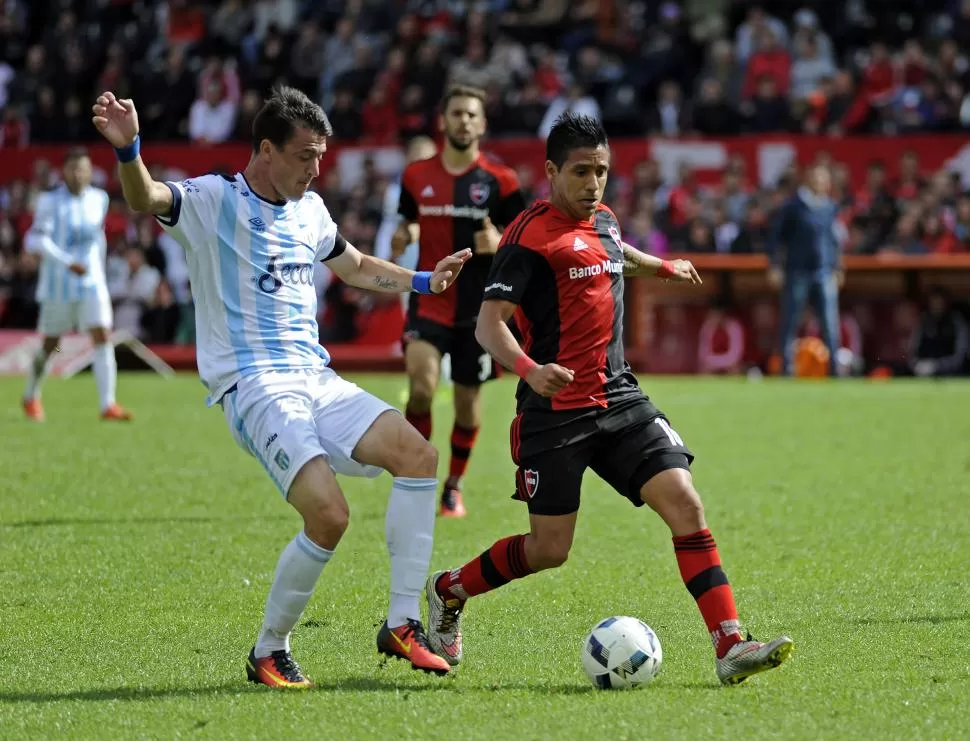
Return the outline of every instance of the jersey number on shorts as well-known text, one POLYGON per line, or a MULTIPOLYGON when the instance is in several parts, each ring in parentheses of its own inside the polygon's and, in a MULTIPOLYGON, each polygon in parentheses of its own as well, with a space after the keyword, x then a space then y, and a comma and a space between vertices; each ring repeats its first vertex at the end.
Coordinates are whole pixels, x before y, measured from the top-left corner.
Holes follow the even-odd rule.
POLYGON ((478 380, 483 383, 489 380, 492 374, 493 368, 493 362, 491 356, 487 353, 479 356, 479 369, 478 380))
POLYGON ((684 443, 680 436, 670 425, 664 418, 658 418, 654 421, 665 433, 672 445, 683 447, 684 443))

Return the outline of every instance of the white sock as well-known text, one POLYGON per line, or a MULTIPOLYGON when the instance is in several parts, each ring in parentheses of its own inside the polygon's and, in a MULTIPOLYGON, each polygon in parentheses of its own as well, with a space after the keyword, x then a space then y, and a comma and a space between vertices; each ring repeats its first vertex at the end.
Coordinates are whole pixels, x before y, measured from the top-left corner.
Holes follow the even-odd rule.
POLYGON ((289 650, 289 636, 304 610, 314 590, 317 581, 324 567, 333 555, 333 551, 323 548, 312 541, 302 530, 284 549, 278 562, 273 583, 266 602, 264 621, 255 648, 255 657, 262 658, 277 650, 289 650))
POLYGON ((419 598, 423 591, 431 559, 437 495, 437 478, 395 477, 387 509, 385 529, 386 539, 391 561, 390 603, 387 621, 390 628, 402 626, 410 619, 420 620, 419 598))
POLYGON ((37 351, 28 369, 26 386, 24 398, 28 401, 40 397, 40 388, 43 380, 47 373, 48 367, 48 361, 50 356, 42 345, 37 351))
POLYGON ((99 397, 100 408, 102 412, 115 403, 115 395, 117 368, 114 348, 111 342, 95 345, 93 366, 99 397))

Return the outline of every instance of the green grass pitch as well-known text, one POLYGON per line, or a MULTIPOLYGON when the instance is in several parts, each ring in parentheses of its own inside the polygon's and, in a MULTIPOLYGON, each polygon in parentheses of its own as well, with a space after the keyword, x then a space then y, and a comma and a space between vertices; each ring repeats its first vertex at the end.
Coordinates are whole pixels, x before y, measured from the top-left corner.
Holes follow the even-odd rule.
MULTIPOLYGON (((735 689, 718 686, 705 628, 678 575, 667 530, 651 512, 634 509, 589 474, 574 551, 563 569, 526 579, 471 603, 465 623, 465 664, 446 678, 429 677, 378 657, 373 640, 384 615, 388 574, 382 520, 390 479, 343 481, 352 507, 351 526, 293 638, 295 654, 318 688, 288 695, 246 683, 244 669, 278 553, 300 526, 295 512, 283 503, 256 463, 235 447, 218 410, 204 408, 202 387, 193 376, 167 381, 145 375, 122 376, 119 396, 138 416, 130 426, 99 423, 91 376, 46 384, 47 423, 31 426, 19 416, 20 379, 0 381, 6 405, 0 413, 0 738, 139 738, 544 739, 969 738, 970 632, 970 383, 837 383, 643 378, 643 384, 698 456, 693 472, 746 626, 760 638, 789 633, 797 647, 787 665, 735 689), (585 633, 597 620, 613 614, 638 615, 658 632, 666 657, 657 681, 638 692, 593 691, 581 669, 578 650, 585 633)), ((525 507, 510 500, 513 473, 507 446, 513 387, 509 380, 487 386, 484 427, 466 479, 467 520, 437 523, 433 568, 458 565, 503 536, 527 528, 525 507)), ((355 380, 392 403, 401 404, 405 381, 398 376, 365 376, 355 380)), ((437 400, 435 438, 446 467, 451 416, 448 390, 437 400)))

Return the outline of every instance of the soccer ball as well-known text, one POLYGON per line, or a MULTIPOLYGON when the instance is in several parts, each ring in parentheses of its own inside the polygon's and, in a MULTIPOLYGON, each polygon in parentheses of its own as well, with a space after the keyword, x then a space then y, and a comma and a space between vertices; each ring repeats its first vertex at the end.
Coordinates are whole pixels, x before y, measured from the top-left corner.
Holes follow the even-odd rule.
POLYGON ((603 620, 592 629, 584 641, 581 659, 587 675, 597 689, 626 689, 646 685, 658 674, 662 661, 662 647, 654 631, 642 621, 634 617, 614 616, 603 620))

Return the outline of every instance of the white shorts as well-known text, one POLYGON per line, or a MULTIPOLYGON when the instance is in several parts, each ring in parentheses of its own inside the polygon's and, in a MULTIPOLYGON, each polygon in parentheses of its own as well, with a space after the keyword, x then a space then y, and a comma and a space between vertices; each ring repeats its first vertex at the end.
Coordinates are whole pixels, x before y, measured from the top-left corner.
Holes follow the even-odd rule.
POLYGON ((323 456, 336 474, 375 478, 384 469, 360 464, 351 457, 356 445, 378 417, 388 410, 399 411, 327 368, 320 372, 286 372, 270 371, 242 378, 234 390, 226 394, 221 402, 226 420, 237 444, 260 462, 285 498, 299 470, 314 457, 323 456))
POLYGON ((75 331, 86 332, 95 328, 111 329, 113 320, 112 306, 109 297, 103 293, 93 293, 84 299, 77 301, 45 301, 41 303, 38 322, 38 330, 44 337, 58 337, 75 331))

